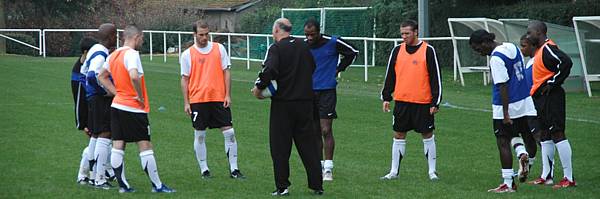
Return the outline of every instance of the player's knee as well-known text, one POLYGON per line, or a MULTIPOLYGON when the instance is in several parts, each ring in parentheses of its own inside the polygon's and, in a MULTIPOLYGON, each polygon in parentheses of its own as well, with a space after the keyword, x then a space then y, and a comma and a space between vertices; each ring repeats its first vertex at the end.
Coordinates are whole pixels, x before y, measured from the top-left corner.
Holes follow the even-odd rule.
POLYGON ((152 150, 152 146, 151 142, 146 140, 141 140, 143 141, 139 141, 138 144, 139 151, 141 152, 149 150, 152 150))
POLYGON ((433 137, 433 132, 425 132, 427 133, 422 133, 422 138, 425 139, 429 139, 433 137))
POLYGON ((397 139, 405 139, 406 137, 406 132, 395 132, 394 134, 394 138, 397 139))
POLYGON ((564 132, 556 132, 551 134, 551 139, 552 139, 554 143, 558 143, 562 141, 566 140, 566 136, 565 136, 564 132))
POLYGON ((97 137, 102 138, 109 138, 110 140, 111 136, 111 133, 109 132, 102 132, 98 134, 97 137))
POLYGON ((328 137, 332 136, 332 128, 328 126, 322 126, 321 128, 321 132, 324 137, 328 137))

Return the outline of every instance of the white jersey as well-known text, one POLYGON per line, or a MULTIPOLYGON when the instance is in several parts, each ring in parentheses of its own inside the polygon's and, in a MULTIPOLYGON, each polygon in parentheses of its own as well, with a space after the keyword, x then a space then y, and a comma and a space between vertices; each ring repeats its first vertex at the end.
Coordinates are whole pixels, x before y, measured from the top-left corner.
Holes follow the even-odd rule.
POLYGON ((106 60, 106 56, 108 56, 109 52, 109 51, 106 47, 101 44, 96 44, 91 47, 86 56, 86 59, 81 67, 80 72, 82 74, 87 75, 88 71, 99 71, 99 70, 103 65, 106 60))
MULTIPOLYGON (((537 114, 535 107, 532 100, 531 96, 527 96, 527 97, 523 99, 509 104, 508 110, 510 118, 514 119, 526 116, 536 116, 537 114)), ((491 56, 490 61, 490 67, 492 79, 494 84, 504 83, 508 82, 510 76, 503 60, 497 56, 491 56)), ((522 59, 522 55, 515 45, 510 43, 503 43, 502 45, 498 46, 493 50, 492 54, 497 52, 502 54, 511 59, 515 59, 519 54, 522 59)), ((502 105, 496 105, 492 104, 493 115, 493 119, 504 119, 502 105)))
MULTIPOLYGON (((186 49, 181 55, 180 61, 181 69, 181 75, 188 76, 190 72, 191 68, 191 60, 190 49, 186 49)), ((229 68, 231 64, 230 58, 225 48, 222 44, 218 44, 221 56, 221 61, 222 69, 224 70, 229 68)), ((199 48, 195 43, 192 47, 199 51, 202 54, 209 54, 212 49, 212 44, 210 41, 207 46, 202 48, 199 48)))

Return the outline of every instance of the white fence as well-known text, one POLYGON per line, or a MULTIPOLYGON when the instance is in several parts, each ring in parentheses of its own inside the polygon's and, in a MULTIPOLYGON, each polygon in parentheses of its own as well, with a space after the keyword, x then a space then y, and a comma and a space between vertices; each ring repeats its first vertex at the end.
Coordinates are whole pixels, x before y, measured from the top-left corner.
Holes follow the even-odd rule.
MULTIPOLYGON (((211 42, 215 36, 227 36, 227 51, 231 56, 231 47, 232 37, 245 37, 247 50, 246 51, 246 57, 238 57, 232 56, 231 59, 236 60, 242 60, 246 61, 246 68, 250 69, 251 62, 262 62, 262 59, 255 59, 251 58, 249 49, 258 47, 251 46, 250 38, 254 38, 258 37, 266 39, 267 45, 264 47, 266 51, 270 45, 272 35, 266 34, 229 33, 210 33, 211 42)), ((98 29, 0 29, 0 32, 17 32, 21 31, 35 32, 39 32, 39 46, 35 46, 0 34, 1 36, 34 49, 38 50, 40 55, 46 56, 46 39, 47 35, 57 32, 94 32, 98 29)), ((364 82, 368 81, 368 68, 373 66, 368 64, 369 62, 369 58, 374 58, 375 53, 370 53, 369 54, 368 42, 393 42, 394 46, 399 44, 403 40, 400 38, 383 38, 361 37, 344 37, 345 40, 352 41, 358 41, 363 43, 363 51, 358 53, 364 54, 364 65, 352 65, 364 68, 364 82), (372 57, 368 57, 371 54, 372 57)), ((153 35, 162 34, 163 38, 163 62, 167 63, 167 35, 178 35, 178 42, 176 46, 180 56, 182 49, 181 35, 193 35, 193 32, 179 31, 168 31, 146 30, 142 32, 149 34, 149 48, 150 60, 152 61, 155 53, 153 47, 154 42, 153 35)), ((453 37, 432 37, 428 38, 420 38, 421 40, 430 41, 451 41, 453 37)), ((117 48, 119 45, 119 39, 117 39, 117 48)), ((296 37, 305 37, 302 35, 297 35, 296 37)), ((117 31, 122 32, 122 30, 117 31)))

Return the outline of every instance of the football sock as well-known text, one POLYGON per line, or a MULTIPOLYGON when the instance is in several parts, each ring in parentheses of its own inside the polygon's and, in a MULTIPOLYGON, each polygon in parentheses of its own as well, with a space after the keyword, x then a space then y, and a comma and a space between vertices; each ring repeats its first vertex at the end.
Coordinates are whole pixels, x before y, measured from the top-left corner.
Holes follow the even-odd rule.
POLYGON ((424 153, 428 163, 428 168, 429 168, 428 172, 429 174, 437 172, 436 171, 436 146, 434 138, 436 136, 432 135, 432 137, 427 139, 423 139, 424 153))
POLYGON ((130 188, 125 176, 125 168, 123 160, 124 152, 123 150, 115 149, 113 148, 111 151, 111 164, 115 172, 116 177, 120 187, 128 189, 130 188))
POLYGON ((162 182, 161 182, 159 177, 156 163, 155 158, 153 154, 153 150, 145 150, 147 151, 140 152, 139 157, 140 155, 142 167, 150 179, 152 183, 153 186, 157 189, 161 189, 162 187, 162 182))
POLYGON ((197 161, 198 161, 201 172, 203 172, 209 169, 207 165, 207 151, 205 141, 206 135, 206 131, 195 130, 194 148, 197 161))
POLYGON ((398 175, 400 163, 405 153, 406 142, 405 139, 395 139, 394 137, 393 141, 392 150, 392 161, 391 166, 390 173, 398 175))
POLYGON ((238 169, 237 160, 238 153, 237 152, 238 148, 237 147, 237 142, 235 136, 234 129, 232 128, 222 132, 224 137, 224 142, 225 152, 228 158, 228 159, 230 166, 230 171, 234 171, 234 170, 238 169))
POLYGON ((513 179, 513 175, 514 173, 513 169, 501 169, 502 179, 503 177, 503 183, 507 185, 512 188, 513 179))
POLYGON ((106 138, 98 138, 96 142, 96 148, 94 151, 96 159, 96 167, 95 171, 96 175, 95 177, 96 181, 96 185, 100 185, 106 182, 105 172, 106 170, 106 166, 108 163, 108 152, 109 154, 111 140, 106 138))
POLYGON ((572 161, 571 163, 572 152, 570 144, 567 139, 562 141, 555 144, 558 152, 559 153, 559 157, 561 161, 563 168, 564 177, 566 177, 569 181, 573 181, 572 170, 572 161))
POLYGON ((542 162, 542 171, 541 178, 545 179, 549 179, 553 177, 554 163, 555 144, 552 140, 549 140, 541 142, 542 162))
POLYGON ((91 137, 89 141, 88 147, 88 151, 87 158, 89 162, 89 167, 91 172, 90 179, 93 180, 94 180, 96 175, 95 170, 95 158, 94 153, 96 146, 97 138, 91 137))
POLYGON ((89 162, 87 158, 88 154, 88 147, 85 147, 82 153, 79 169, 78 174, 78 180, 81 179, 88 177, 89 177, 89 173, 90 169, 89 166, 89 162))
POLYGON ((332 171, 334 166, 333 161, 334 160, 324 160, 323 166, 324 170, 324 171, 328 171, 330 172, 332 171))
POLYGON ((516 157, 519 158, 523 154, 528 154, 525 149, 523 139, 520 137, 515 137, 511 139, 511 145, 515 150, 516 157))

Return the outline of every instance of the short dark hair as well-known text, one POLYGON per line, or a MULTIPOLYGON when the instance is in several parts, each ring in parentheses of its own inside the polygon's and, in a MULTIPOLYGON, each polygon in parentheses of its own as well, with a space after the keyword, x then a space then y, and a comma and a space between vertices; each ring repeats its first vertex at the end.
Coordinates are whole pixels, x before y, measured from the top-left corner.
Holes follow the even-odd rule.
POLYGON ((416 21, 412 20, 405 20, 407 21, 403 21, 400 26, 403 27, 408 27, 408 26, 412 27, 412 29, 413 31, 418 30, 418 23, 416 21))
POLYGON ((207 22, 203 20, 199 20, 193 23, 193 32, 195 33, 197 32, 197 28, 199 27, 203 29, 208 29, 209 27, 208 23, 205 23, 207 22))
POLYGON ((544 22, 537 20, 532 20, 531 22, 530 20, 529 26, 530 26, 539 31, 545 34, 547 34, 547 26, 544 22))
POLYGON ((320 25, 318 21, 314 18, 310 17, 312 18, 310 18, 304 23, 304 27, 307 28, 314 27, 317 32, 320 32, 320 25))
POLYGON ((481 29, 475 31, 470 35, 469 44, 478 44, 494 42, 495 36, 495 34, 494 33, 490 33, 485 30, 481 29))
POLYGON ((85 51, 89 51, 90 48, 94 45, 98 43, 96 40, 91 37, 85 36, 87 37, 82 38, 79 43, 80 49, 82 53, 85 51))
POLYGON ((130 24, 126 26, 123 32, 123 38, 128 39, 130 39, 140 34, 143 34, 143 32, 142 28, 135 24, 130 24))

